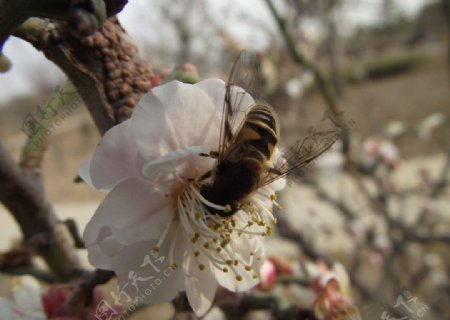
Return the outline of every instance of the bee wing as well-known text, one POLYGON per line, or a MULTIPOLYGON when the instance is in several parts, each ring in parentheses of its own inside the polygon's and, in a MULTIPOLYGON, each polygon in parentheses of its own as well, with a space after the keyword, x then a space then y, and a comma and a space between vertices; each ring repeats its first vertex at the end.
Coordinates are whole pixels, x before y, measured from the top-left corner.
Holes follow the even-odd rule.
POLYGON ((224 158, 227 150, 233 139, 234 133, 236 133, 241 126, 245 118, 245 112, 254 102, 253 97, 258 100, 261 95, 261 81, 259 60, 255 54, 251 54, 243 50, 234 62, 227 82, 223 108, 223 112, 220 135, 219 146, 219 164, 224 158))
POLYGON ((332 129, 319 131, 313 127, 309 127, 306 134, 306 137, 295 142, 278 160, 272 169, 268 171, 267 175, 262 179, 261 186, 266 185, 278 179, 279 178, 287 175, 306 166, 330 148, 341 136, 341 130, 337 129, 332 129))

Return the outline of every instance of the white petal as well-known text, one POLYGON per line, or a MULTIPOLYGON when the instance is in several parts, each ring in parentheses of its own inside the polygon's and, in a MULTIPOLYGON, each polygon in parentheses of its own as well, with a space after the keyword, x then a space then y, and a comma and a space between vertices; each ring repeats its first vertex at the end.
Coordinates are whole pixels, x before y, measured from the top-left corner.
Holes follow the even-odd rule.
POLYGON ((78 174, 84 182, 90 186, 90 187, 95 188, 92 182, 92 180, 90 176, 90 165, 91 159, 87 159, 89 160, 84 161, 78 170, 78 174))
MULTIPOLYGON (((174 257, 174 261, 179 267, 174 270, 170 267, 170 263, 168 255, 171 239, 161 247, 160 253, 156 253, 151 250, 156 244, 155 240, 137 243, 127 248, 116 261, 113 267, 118 277, 119 283, 119 288, 133 300, 139 299, 140 303, 154 304, 171 301, 184 286, 183 281, 184 275, 181 267, 183 254, 174 257)), ((184 243, 177 241, 177 246, 184 250, 184 243)))
POLYGON ((217 269, 212 269, 217 282, 222 286, 231 291, 236 292, 246 291, 252 288, 259 282, 259 278, 253 277, 258 274, 264 258, 263 247, 261 243, 261 239, 257 237, 243 235, 239 236, 235 234, 231 234, 233 249, 235 253, 234 259, 245 261, 244 264, 240 263, 236 266, 233 266, 234 270, 229 270, 227 273, 217 269), (256 246, 260 248, 260 250, 255 256, 251 256, 250 254, 256 246), (252 271, 245 270, 245 266, 251 266, 252 271), (236 276, 242 276, 241 280, 237 281, 236 276), (256 256, 260 256, 262 259, 256 259, 256 256))
POLYGON ((271 183, 266 186, 269 187, 275 192, 279 191, 285 188, 287 183, 287 179, 283 177, 278 179, 277 179, 271 183))
MULTIPOLYGON (((221 116, 223 111, 224 100, 225 94, 225 84, 222 80, 218 79, 206 79, 195 84, 195 86, 203 90, 210 98, 214 105, 219 117, 219 121, 221 120, 221 116)), ((220 121, 218 124, 220 125, 220 121)))
MULTIPOLYGON (((200 82, 194 85, 205 91, 213 102, 216 109, 217 117, 216 121, 218 129, 220 127, 224 110, 224 102, 226 87, 225 83, 221 80, 217 79, 208 79, 200 82)), ((251 95, 247 93, 244 89, 236 86, 232 86, 231 89, 230 99, 231 103, 233 109, 236 114, 236 117, 233 128, 236 131, 239 127, 241 123, 244 119, 246 112, 249 107, 255 103, 255 102, 251 95)))
POLYGON ((88 259, 90 264, 100 269, 109 270, 113 270, 114 260, 120 259, 120 255, 121 251, 126 250, 127 246, 120 244, 117 240, 110 236, 103 238, 103 239, 97 243, 89 246, 87 246, 88 254, 88 259))
MULTIPOLYGON (((132 139, 131 132, 131 121, 127 120, 107 131, 92 156, 89 167, 89 176, 95 188, 100 189, 110 190, 121 181, 130 177, 139 177, 140 173, 137 166, 137 149, 136 145, 132 139)), ((82 173, 86 176, 83 172, 86 168, 82 168, 82 173)))
POLYGON ((161 137, 165 132, 166 129, 165 108, 159 99, 154 93, 154 89, 152 91, 144 95, 136 106, 131 117, 131 126, 133 139, 136 143, 140 152, 144 159, 149 160, 154 159, 162 153, 168 152, 166 151, 161 151, 161 137))
POLYGON ((41 297, 41 288, 39 283, 36 279, 31 276, 26 275, 13 278, 13 281, 11 289, 14 299, 15 303, 20 306, 22 310, 26 310, 29 314, 31 319, 45 319, 43 307, 41 297))
POLYGON ((135 222, 123 228, 111 228, 112 236, 116 239, 122 244, 130 244, 135 242, 159 238, 162 231, 170 220, 173 208, 169 206, 166 206, 152 214, 150 214, 143 219, 135 222))
POLYGON ((0 296, 0 319, 15 320, 43 320, 47 318, 43 310, 39 312, 31 311, 24 309, 24 306, 20 305, 21 306, 17 305, 10 301, 0 296))
POLYGON ((207 150, 217 146, 211 146, 209 143, 217 140, 220 127, 216 127, 217 119, 216 108, 208 95, 202 90, 194 85, 186 84, 177 81, 173 81, 155 88, 152 91, 158 98, 164 106, 166 121, 166 129, 162 141, 162 145, 166 152, 193 146, 203 145, 207 150))
MULTIPOLYGON (((141 222, 148 226, 148 238, 158 238, 162 230, 160 223, 151 223, 151 217, 162 210, 170 204, 169 199, 165 198, 164 195, 151 184, 143 179, 130 178, 120 183, 111 191, 107 195, 87 225, 83 235, 86 246, 92 245, 101 240, 100 230, 107 227, 111 230, 116 230, 120 229, 132 232, 132 230, 125 230, 126 227, 141 222)), ((138 241, 141 235, 134 233, 138 241)), ((155 218, 155 222, 159 220, 155 218)))
POLYGON ((198 266, 198 259, 196 260, 193 255, 186 254, 184 261, 184 268, 186 273, 185 282, 185 288, 188 300, 194 312, 199 317, 205 314, 210 308, 214 299, 215 293, 218 286, 211 272, 207 261, 202 261, 205 268, 201 271, 198 266))

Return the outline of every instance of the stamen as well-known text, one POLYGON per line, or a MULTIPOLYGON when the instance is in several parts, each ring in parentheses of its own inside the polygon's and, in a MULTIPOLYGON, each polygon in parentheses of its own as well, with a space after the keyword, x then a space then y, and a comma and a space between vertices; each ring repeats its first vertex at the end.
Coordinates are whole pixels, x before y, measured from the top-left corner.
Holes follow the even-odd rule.
POLYGON ((159 240, 156 245, 153 249, 155 252, 159 252, 161 245, 164 241, 172 225, 172 217, 170 217, 168 223, 167 223, 165 228, 159 240))
MULTIPOLYGON (((191 183, 187 189, 178 196, 176 217, 178 221, 175 232, 175 241, 179 231, 188 243, 188 251, 196 259, 198 268, 203 271, 207 266, 205 261, 209 261, 209 265, 224 273, 232 272, 235 277, 236 281, 243 281, 242 272, 251 272, 252 277, 256 277, 252 266, 255 260, 260 260, 265 252, 259 237, 272 233, 272 224, 275 220, 269 209, 264 202, 255 197, 241 205, 241 210, 230 218, 212 214, 205 208, 208 207, 223 211, 231 210, 230 206, 221 206, 210 202, 200 194, 198 184, 191 183), (245 242, 247 255, 242 255, 242 248, 238 249, 234 247, 233 238, 237 236, 246 236, 245 242), (202 254, 202 260, 198 259, 202 254)), ((162 236, 157 245, 161 245, 170 229, 170 225, 165 228, 162 236)), ((175 245, 171 243, 169 258, 172 266, 175 245)), ((276 198, 272 191, 266 195, 273 202, 276 198)))

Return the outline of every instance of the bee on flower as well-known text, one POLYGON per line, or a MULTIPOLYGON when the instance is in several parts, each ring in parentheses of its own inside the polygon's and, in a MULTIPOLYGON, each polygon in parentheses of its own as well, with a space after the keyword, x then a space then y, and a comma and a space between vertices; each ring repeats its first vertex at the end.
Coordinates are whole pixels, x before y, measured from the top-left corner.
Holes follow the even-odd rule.
POLYGON ((256 73, 238 57, 227 83, 216 79, 205 80, 192 85, 173 81, 154 88, 141 99, 130 118, 109 130, 104 136, 90 159, 80 168, 80 176, 93 187, 108 192, 86 228, 83 236, 91 263, 98 268, 115 271, 119 281, 120 293, 126 301, 137 300, 144 303, 158 303, 172 300, 180 290, 185 290, 191 307, 198 316, 205 314, 211 306, 217 287, 221 286, 233 292, 247 291, 259 282, 259 271, 265 257, 263 239, 270 234, 276 221, 271 208, 278 205, 276 193, 285 186, 285 176, 306 164, 323 152, 334 142, 335 132, 313 133, 295 145, 282 156, 278 147, 279 129, 278 120, 271 106, 247 93, 258 84, 256 73))

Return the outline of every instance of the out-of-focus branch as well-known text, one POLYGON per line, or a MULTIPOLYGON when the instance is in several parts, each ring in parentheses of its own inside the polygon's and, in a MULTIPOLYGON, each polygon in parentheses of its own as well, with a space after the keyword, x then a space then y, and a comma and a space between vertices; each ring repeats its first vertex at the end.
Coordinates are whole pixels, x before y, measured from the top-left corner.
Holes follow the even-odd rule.
POLYGON ((0 144, 0 200, 11 213, 18 224, 24 236, 24 241, 35 249, 37 253, 41 255, 57 277, 64 279, 68 279, 68 271, 79 266, 79 261, 63 226, 57 222, 56 216, 51 205, 47 202, 39 185, 32 179, 28 175, 24 175, 22 171, 2 146, 0 144))
POLYGON ((306 184, 312 187, 317 194, 319 198, 325 201, 335 208, 345 216, 345 218, 350 219, 354 218, 355 215, 345 203, 336 199, 332 197, 315 181, 304 176, 303 180, 306 184))
POLYGON ((286 42, 288 49, 292 56, 295 62, 307 69, 313 73, 317 84, 321 92, 327 106, 327 107, 334 117, 336 122, 342 130, 343 151, 347 155, 349 151, 349 137, 348 126, 345 122, 342 116, 340 116, 341 112, 337 105, 336 99, 334 95, 329 82, 316 65, 310 61, 300 52, 288 27, 286 18, 281 15, 276 8, 271 0, 265 0, 280 30, 282 35, 286 42))
MULTIPOLYGON (((398 232, 401 232, 398 243, 402 246, 408 242, 406 241, 421 242, 449 242, 450 236, 446 234, 438 235, 421 232, 415 230, 416 228, 409 226, 397 219, 392 217, 387 208, 387 202, 388 192, 384 187, 382 181, 377 177, 372 177, 379 188, 377 196, 372 196, 365 185, 361 181, 359 176, 353 175, 354 180, 360 191, 366 198, 368 203, 375 211, 379 212, 387 224, 389 230, 394 231, 398 236, 398 232)), ((435 184, 430 194, 436 194, 437 197, 436 189, 440 192, 444 189, 446 182, 442 182, 442 179, 447 180, 449 165, 447 161, 443 169, 443 173, 435 184)), ((355 171, 352 173, 358 175, 355 171)), ((397 241, 393 244, 396 245, 397 241)))
POLYGON ((264 310, 269 311, 273 318, 281 320, 296 319, 313 319, 313 314, 312 310, 302 310, 296 306, 283 307, 281 302, 280 304, 280 299, 275 296, 269 295, 263 295, 265 296, 248 294, 237 297, 235 295, 216 302, 219 307, 223 310, 226 315, 227 319, 243 319, 248 312, 256 310, 264 310))
POLYGON ((22 243, 17 243, 11 247, 8 251, 0 252, 0 273, 12 275, 31 275, 44 282, 50 283, 56 281, 56 277, 48 272, 49 271, 44 271, 35 266, 32 259, 34 252, 34 250, 28 246, 27 246, 22 243))
POLYGON ((115 276, 115 274, 113 271, 97 269, 92 272, 85 272, 77 282, 75 290, 67 301, 64 309, 71 314, 76 315, 76 312, 82 311, 85 307, 90 305, 93 300, 93 294, 94 290, 97 285, 105 284, 115 276))
POLYGON ((317 252, 305 239, 302 234, 292 229, 286 220, 280 217, 277 220, 277 229, 280 235, 283 237, 293 241, 300 247, 305 255, 313 261, 322 260, 327 266, 331 267, 333 263, 331 259, 324 255, 317 252))
MULTIPOLYGON (((448 0, 441 0, 441 1, 443 12, 446 18, 448 31, 446 31, 450 33, 450 1, 448 0)), ((449 81, 450 79, 450 37, 447 37, 447 62, 449 81)))
POLYGON ((75 87, 70 83, 68 83, 62 87, 58 86, 56 90, 45 106, 38 106, 38 108, 40 115, 39 127, 35 128, 34 132, 30 134, 22 150, 20 162, 20 167, 25 170, 27 170, 31 173, 38 179, 40 175, 40 171, 42 166, 43 155, 47 147, 48 132, 52 127, 56 118, 61 115, 60 111, 65 106, 73 102, 74 98, 78 96, 75 87))
MULTIPOLYGON (((307 257, 315 261, 322 260, 327 266, 331 268, 333 264, 332 259, 322 254, 317 252, 303 237, 300 233, 292 229, 287 222, 283 219, 279 217, 277 225, 280 235, 295 242, 302 250, 307 257)), ((381 297, 367 288, 357 276, 355 273, 350 273, 349 276, 352 284, 356 287, 363 298, 375 302, 382 304, 385 309, 390 311, 393 315, 399 315, 397 310, 396 310, 388 303, 384 299, 384 297, 381 297)))

